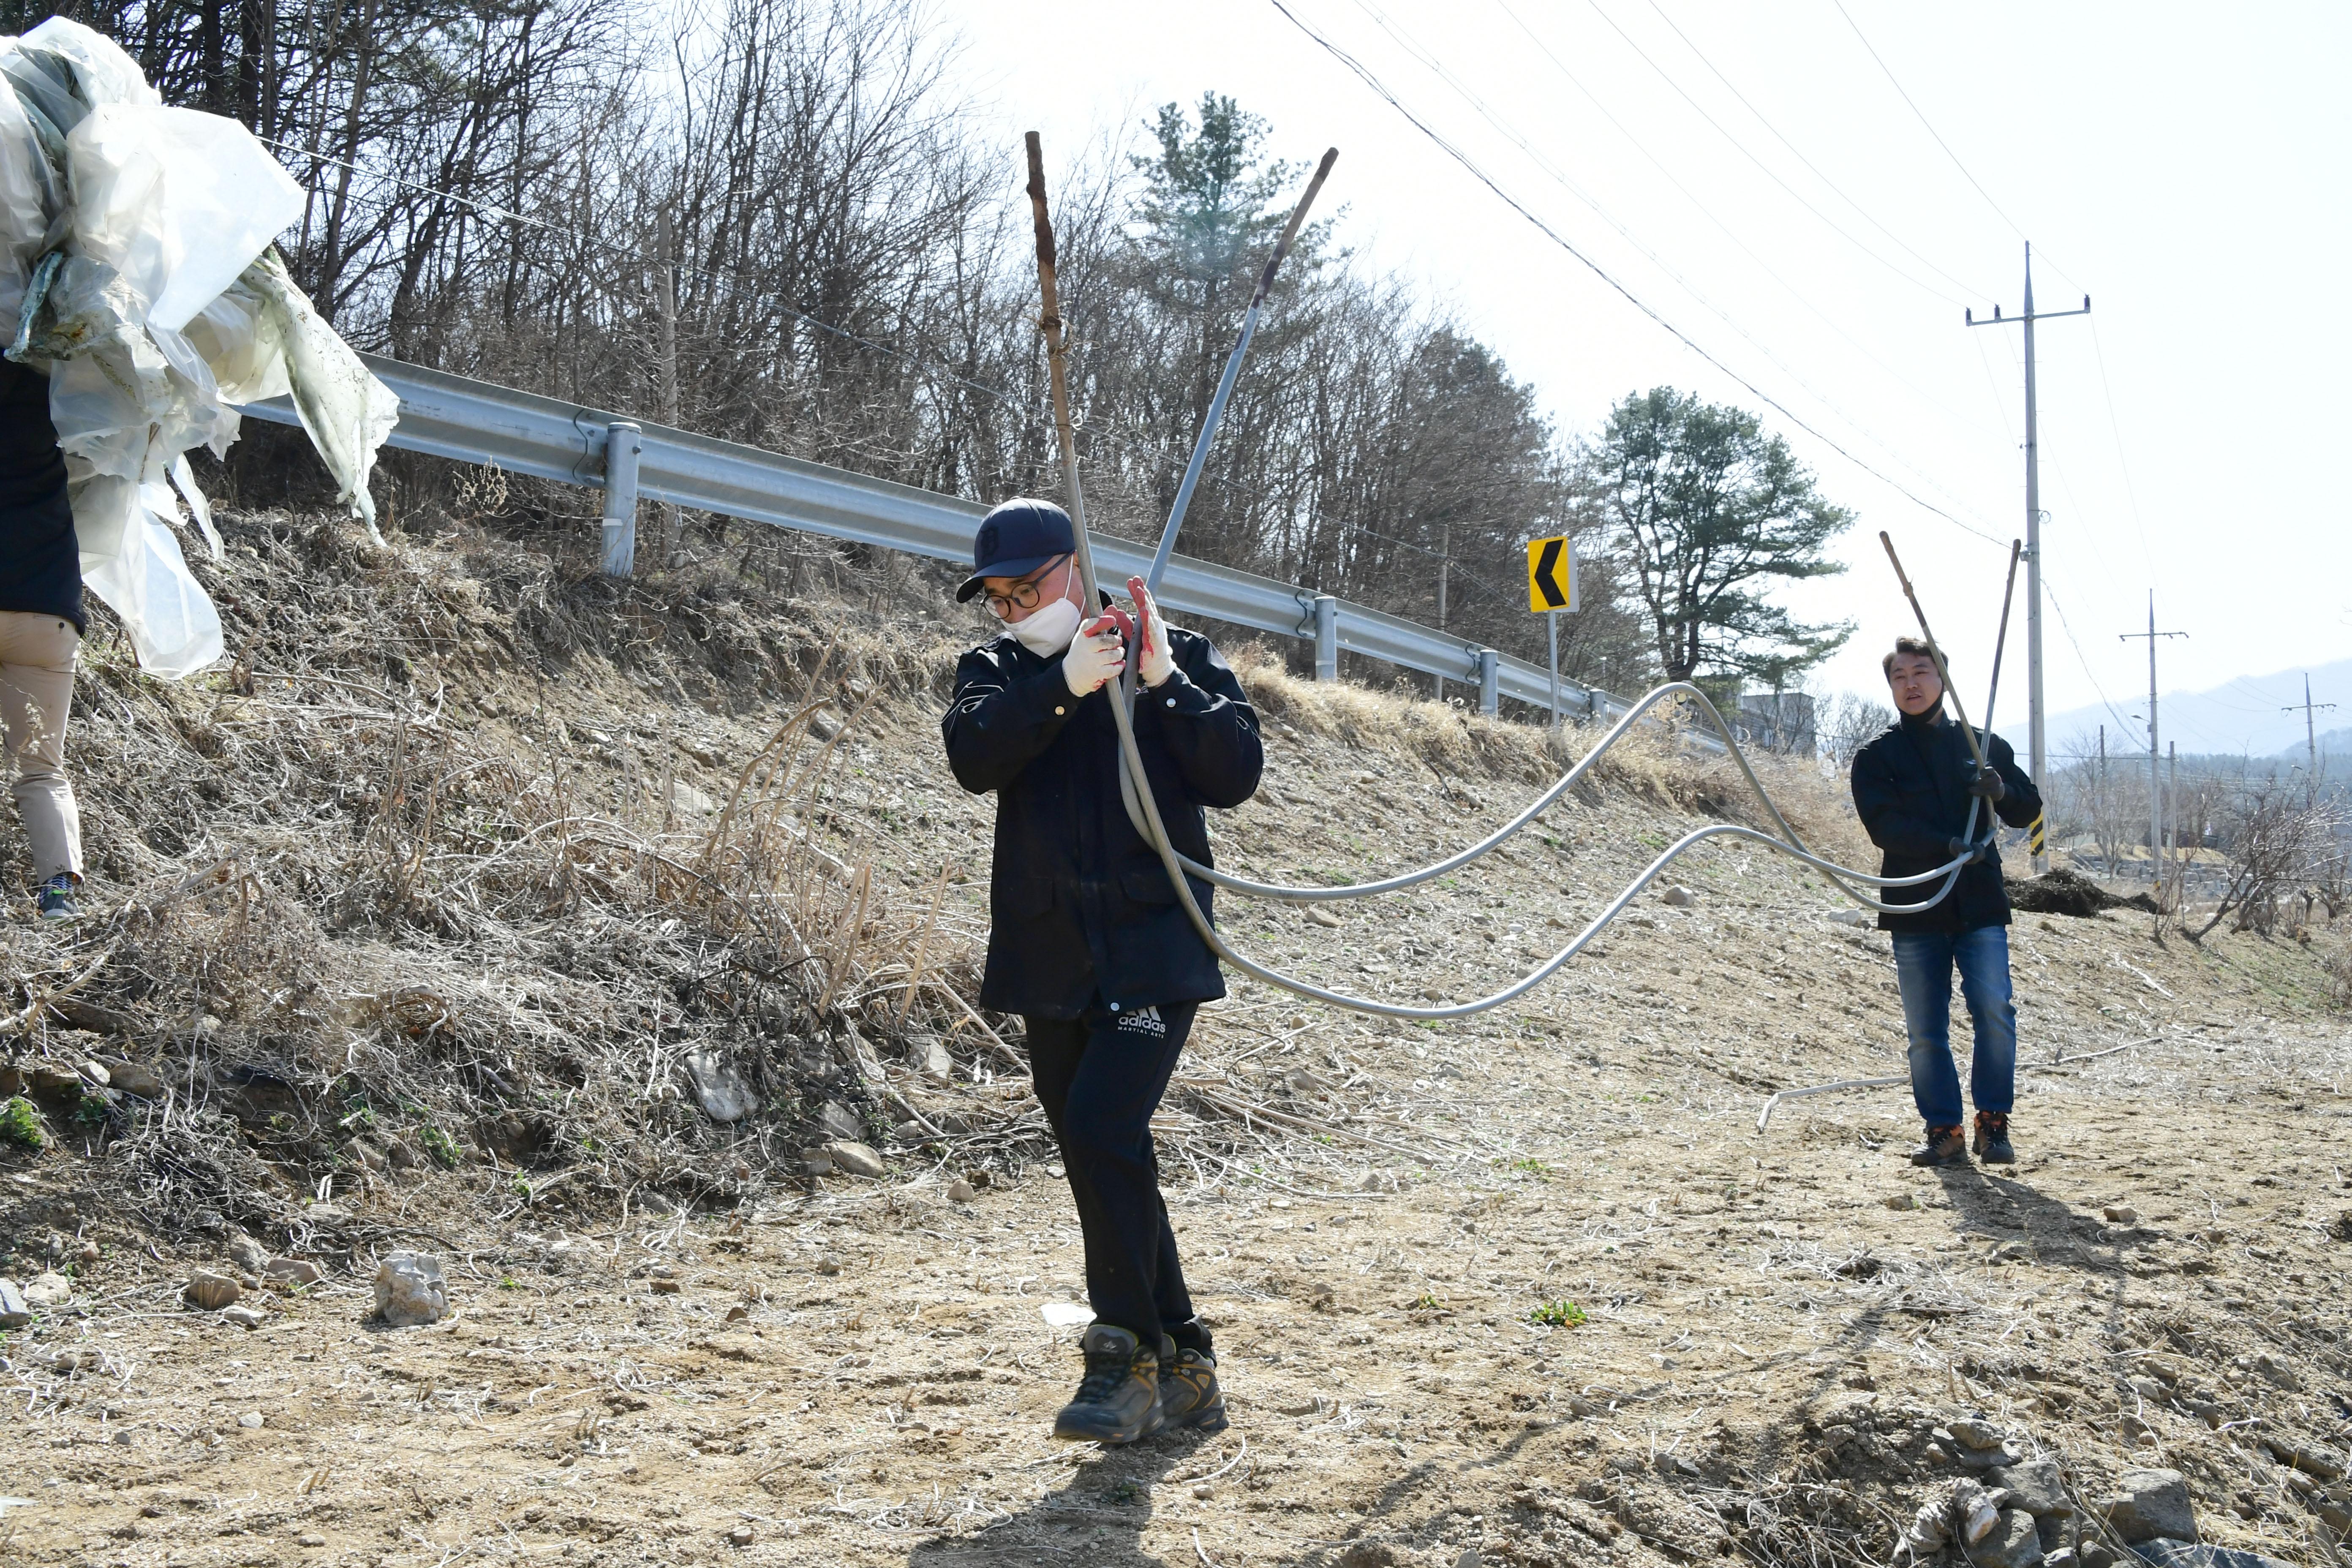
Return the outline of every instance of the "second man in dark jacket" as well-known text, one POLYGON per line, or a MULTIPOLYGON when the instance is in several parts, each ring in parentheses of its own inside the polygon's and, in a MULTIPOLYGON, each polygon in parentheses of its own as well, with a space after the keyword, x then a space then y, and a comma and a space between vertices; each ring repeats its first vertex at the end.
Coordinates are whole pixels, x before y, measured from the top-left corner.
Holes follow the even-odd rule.
POLYGON ((1852 771, 1852 793, 1862 824, 1883 853, 1882 876, 1916 876, 1977 851, 1943 898, 1944 879, 1884 892, 1884 902, 1925 904, 1916 911, 1881 913, 1879 926, 1891 933, 1905 1016, 1912 1087, 1927 1135, 1911 1161, 1923 1166, 1967 1163, 1960 1086, 1949 1043, 1949 1002, 1956 968, 1974 1030, 1969 1090, 1976 1108, 1975 1152, 1989 1163, 2013 1162, 2008 1122, 2014 1100, 2016 1027, 2006 932, 2011 918, 1992 818, 2023 828, 2041 814, 2042 803, 2033 781, 2017 766, 2011 745, 1987 731, 1978 735, 1990 771, 1979 772, 1961 727, 1944 712, 1944 689, 1927 643, 1904 637, 1882 662, 1899 720, 1856 753, 1852 771))

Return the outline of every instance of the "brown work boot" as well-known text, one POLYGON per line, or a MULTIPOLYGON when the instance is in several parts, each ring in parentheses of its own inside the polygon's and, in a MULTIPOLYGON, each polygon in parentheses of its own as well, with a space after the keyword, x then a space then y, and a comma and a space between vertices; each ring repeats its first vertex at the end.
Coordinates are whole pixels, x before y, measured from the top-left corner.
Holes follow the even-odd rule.
POLYGON ((1210 1434, 1224 1430, 1230 1423, 1213 1358, 1192 1349, 1177 1350, 1171 1340, 1162 1336, 1159 1391, 1161 1415, 1167 1427, 1192 1427, 1210 1434))
POLYGON ((1909 1162, 1916 1166, 1929 1167, 1965 1164, 1969 1163, 1967 1143, 1960 1127, 1931 1127, 1927 1128, 1924 1142, 1909 1155, 1909 1162))
POLYGON ((1979 1110, 1975 1117, 1974 1152, 1979 1160, 1986 1163, 2015 1163, 2015 1154, 2010 1140, 2007 1113, 1979 1110))
POLYGON ((1116 1445, 1129 1443, 1159 1430, 1163 1423, 1158 1379, 1159 1361, 1156 1351, 1144 1348, 1135 1332, 1098 1322, 1089 1328, 1082 1342, 1087 1369, 1073 1400, 1057 1414, 1053 1435, 1057 1438, 1116 1445))

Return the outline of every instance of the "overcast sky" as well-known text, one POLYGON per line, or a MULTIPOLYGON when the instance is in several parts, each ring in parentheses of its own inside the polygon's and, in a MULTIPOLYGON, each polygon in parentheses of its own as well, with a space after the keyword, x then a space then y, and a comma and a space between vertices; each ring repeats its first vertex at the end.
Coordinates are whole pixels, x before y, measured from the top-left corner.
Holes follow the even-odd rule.
MULTIPOLYGON (((2192 634, 2161 649, 2166 691, 2337 661, 2352 646, 2352 537, 2339 468, 2347 413, 2344 258, 2352 249, 2352 97, 2340 90, 2352 6, 1927 5, 1841 0, 1284 0, 1518 202, 1727 368, 1712 366, 1486 188, 1267 1, 943 0, 940 17, 965 37, 961 75, 1003 114, 1009 172, 1022 129, 1039 129, 1055 161, 1133 132, 1154 105, 1218 89, 1271 121, 1277 153, 1308 164, 1327 143, 1342 149, 1325 202, 1343 210, 1340 237, 1379 266, 1405 270, 1507 360, 1565 430, 1587 432, 1627 393, 1663 383, 1755 409, 1862 519, 1839 551, 1853 569, 1796 596, 1803 611, 1860 623, 1823 685, 1880 691, 1876 656, 1910 622, 1875 536, 1891 532, 1975 702, 1980 702, 2009 538, 2023 531, 2021 336, 2015 325, 1966 329, 1962 310, 2017 312, 2029 237, 2040 309, 2095 308, 2037 328, 2047 577, 2046 684, 2053 712, 2110 700, 2124 717, 2145 711, 2146 647, 2116 635, 2145 626, 2151 587, 2161 627, 2192 634)), ((2023 731, 2022 603, 1997 723, 2023 731)), ((2181 744, 2234 750, 2247 737, 2182 735, 2181 744)))

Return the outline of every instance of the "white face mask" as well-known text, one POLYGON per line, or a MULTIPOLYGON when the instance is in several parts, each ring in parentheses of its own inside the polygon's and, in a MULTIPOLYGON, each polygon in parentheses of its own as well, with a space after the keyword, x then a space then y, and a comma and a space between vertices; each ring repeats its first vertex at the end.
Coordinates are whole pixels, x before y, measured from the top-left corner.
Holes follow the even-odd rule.
POLYGON ((1025 647, 1041 658, 1052 658, 1069 647, 1082 619, 1079 605, 1066 595, 1041 606, 1019 622, 1011 624, 1008 629, 1025 647))

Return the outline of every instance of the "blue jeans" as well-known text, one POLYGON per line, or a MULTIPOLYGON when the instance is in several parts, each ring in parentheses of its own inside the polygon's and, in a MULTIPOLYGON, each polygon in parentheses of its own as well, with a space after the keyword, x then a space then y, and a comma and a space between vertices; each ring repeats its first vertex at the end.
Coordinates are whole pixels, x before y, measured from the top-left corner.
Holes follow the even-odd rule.
POLYGON ((1957 967, 1974 1033, 1969 1091, 1978 1110, 2008 1114, 2014 1102, 2016 1037, 2006 927, 1987 926, 1958 932, 1891 932, 1908 1041, 1909 1071, 1917 1110, 1929 1127, 1958 1127, 1964 1121, 1960 1088, 1949 1042, 1949 1012, 1953 971, 1957 967))

